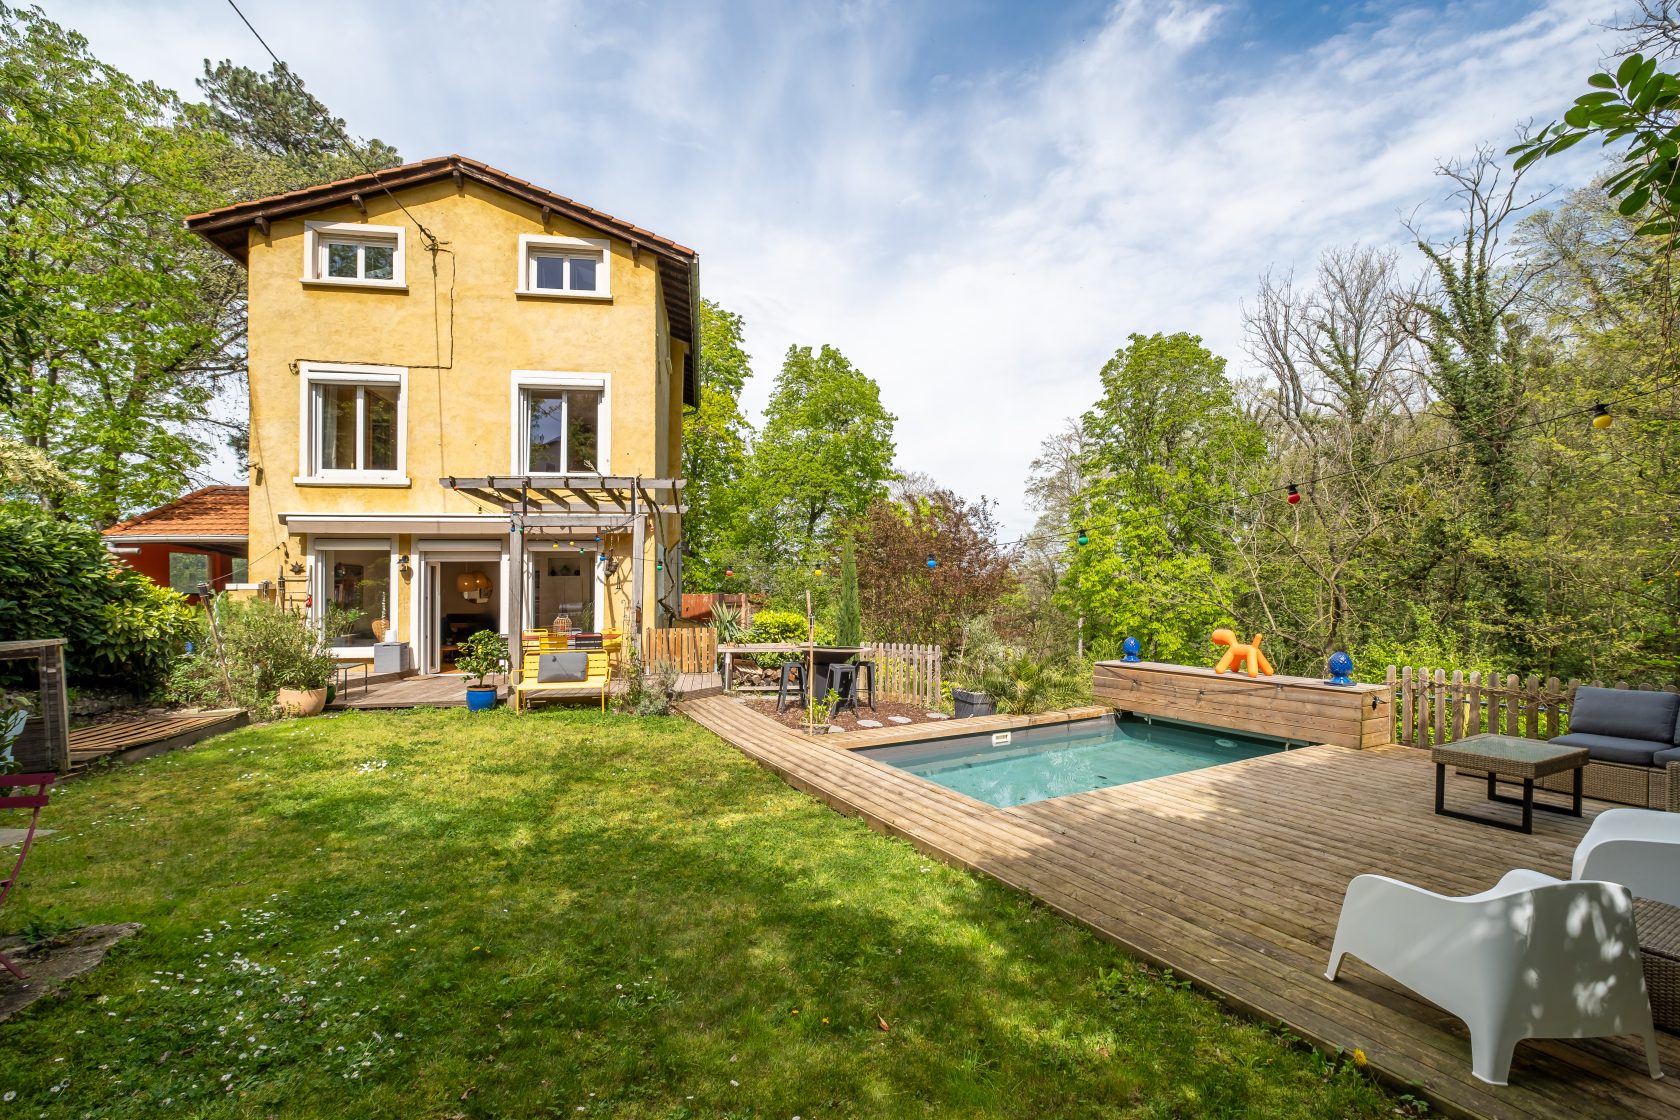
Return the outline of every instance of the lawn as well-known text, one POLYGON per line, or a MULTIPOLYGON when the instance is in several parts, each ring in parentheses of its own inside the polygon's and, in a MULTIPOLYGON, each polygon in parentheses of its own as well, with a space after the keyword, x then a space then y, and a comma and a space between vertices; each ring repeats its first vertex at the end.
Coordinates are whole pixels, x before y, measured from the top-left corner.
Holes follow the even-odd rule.
POLYGON ((0 1030, 0 1116, 548 1117, 1380 1116, 1398 1107, 1358 1072, 1245 1021, 1006 888, 938 863, 796 792, 686 720, 544 710, 526 716, 423 710, 349 714, 255 727, 63 787, 43 823, 61 831, 38 847, 0 924, 12 931, 134 920, 147 927, 63 997, 42 1001, 0 1030))

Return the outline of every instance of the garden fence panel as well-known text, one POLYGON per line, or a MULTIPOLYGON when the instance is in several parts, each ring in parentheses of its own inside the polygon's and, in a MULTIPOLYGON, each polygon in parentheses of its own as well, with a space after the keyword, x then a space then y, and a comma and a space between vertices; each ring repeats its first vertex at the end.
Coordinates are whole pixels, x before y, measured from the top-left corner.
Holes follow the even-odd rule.
POLYGON ((712 673, 717 671, 717 647, 715 628, 707 627, 651 628, 646 631, 643 656, 647 664, 669 663, 680 673, 712 673))
POLYGON ((939 646, 905 643, 879 643, 865 647, 863 658, 874 661, 878 692, 882 698, 927 706, 930 710, 936 709, 942 700, 941 651, 939 646))
MULTIPOLYGON (((1386 680, 1395 690, 1396 741, 1404 745, 1428 748, 1477 734, 1493 732, 1536 739, 1549 739, 1566 732, 1567 717, 1577 687, 1605 687, 1600 682, 1571 679, 1566 685, 1555 676, 1542 679, 1536 672, 1525 675, 1454 671, 1449 677, 1444 669, 1388 666, 1386 680)), ((1617 681, 1611 687, 1627 689, 1627 681, 1617 681)))

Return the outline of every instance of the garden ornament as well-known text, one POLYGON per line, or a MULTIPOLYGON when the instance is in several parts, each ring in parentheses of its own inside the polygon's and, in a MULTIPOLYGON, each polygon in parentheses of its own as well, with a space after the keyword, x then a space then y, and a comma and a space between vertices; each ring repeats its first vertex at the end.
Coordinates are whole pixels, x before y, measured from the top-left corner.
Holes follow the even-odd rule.
POLYGON ((1239 666, 1251 677, 1262 675, 1273 675, 1273 668, 1259 647, 1264 635, 1256 634, 1250 643, 1241 643, 1229 628, 1218 628, 1211 633, 1211 642, 1228 648, 1214 668, 1214 673, 1223 673, 1239 666))
POLYGON ((1141 647, 1139 640, 1134 637, 1129 636, 1124 639, 1122 647, 1123 651, 1122 662, 1137 662, 1141 661, 1140 653, 1141 647))
POLYGON ((1355 683, 1352 678, 1353 664, 1351 657, 1344 651, 1337 651, 1331 655, 1328 664, 1331 679, 1326 683, 1339 686, 1350 686, 1355 683))

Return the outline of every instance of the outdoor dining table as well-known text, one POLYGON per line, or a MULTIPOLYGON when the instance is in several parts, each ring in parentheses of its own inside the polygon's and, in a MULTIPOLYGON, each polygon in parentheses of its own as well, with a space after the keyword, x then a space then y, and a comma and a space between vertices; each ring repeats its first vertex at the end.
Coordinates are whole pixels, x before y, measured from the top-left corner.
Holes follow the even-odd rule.
POLYGON ((863 654, 863 647, 837 647, 823 646, 811 647, 802 643, 728 643, 719 645, 718 649, 723 658, 723 683, 726 690, 732 689, 732 671, 733 659, 736 654, 747 656, 768 653, 788 655, 788 659, 805 664, 808 652, 813 662, 813 681, 810 686, 814 689, 824 680, 829 665, 847 661, 863 654))

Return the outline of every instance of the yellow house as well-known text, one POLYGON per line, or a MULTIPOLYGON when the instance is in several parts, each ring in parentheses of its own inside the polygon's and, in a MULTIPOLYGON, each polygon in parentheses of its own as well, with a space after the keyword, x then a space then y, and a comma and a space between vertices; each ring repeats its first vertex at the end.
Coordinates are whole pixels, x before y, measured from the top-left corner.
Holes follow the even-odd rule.
POLYGON ((449 155, 195 215, 185 223, 248 269, 250 437, 249 578, 322 617, 331 603, 359 614, 334 637, 340 656, 395 660, 425 673, 446 670, 458 639, 486 627, 507 634, 565 616, 575 629, 623 632, 632 639, 680 614, 681 416, 695 400, 698 258, 689 248, 473 160, 449 155))

